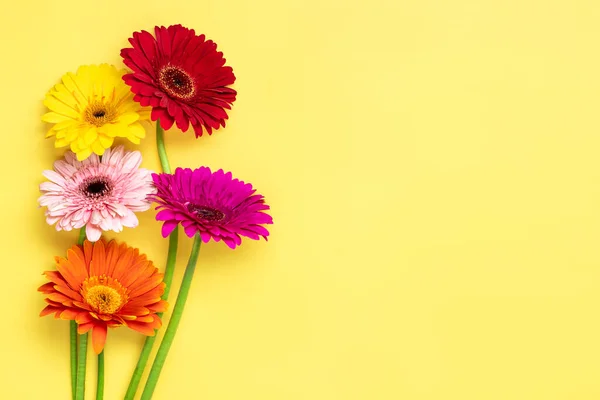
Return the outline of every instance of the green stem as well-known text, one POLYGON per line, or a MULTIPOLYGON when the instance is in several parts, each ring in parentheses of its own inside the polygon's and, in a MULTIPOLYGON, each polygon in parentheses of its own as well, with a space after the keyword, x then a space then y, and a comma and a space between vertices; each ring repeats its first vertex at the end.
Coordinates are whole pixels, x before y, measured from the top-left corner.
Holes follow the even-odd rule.
MULTIPOLYGON (((136 393, 151 352, 154 343, 156 339, 156 332, 155 335, 146 337, 142 350, 130 382, 124 400, 132 400, 136 393)), ((177 253, 178 233, 178 227, 171 234, 169 238, 169 244, 168 255, 163 282, 164 281, 166 285, 162 298, 165 302, 168 298, 172 282, 177 253)), ((162 313, 158 313, 159 318, 162 318, 162 313)))
MULTIPOLYGON (((75 400, 76 395, 77 381, 77 324, 73 319, 70 323, 70 356, 71 378, 72 399, 75 400)), ((78 245, 83 245, 84 240, 86 236, 85 226, 80 229, 77 242, 78 245)))
MULTIPOLYGON (((151 352, 154 343, 156 339, 156 331, 154 336, 150 336, 146 338, 141 352, 126 393, 124 400, 133 400, 136 393, 151 352)), ((170 234, 167 260, 163 280, 166 284, 162 298, 166 301, 169 295, 175 267, 178 243, 178 227, 170 234)), ((171 174, 171 170, 166 151, 164 140, 164 131, 160 125, 160 121, 156 122, 156 139, 157 151, 163 172, 171 174)), ((160 319, 163 313, 158 313, 160 319)))
POLYGON ((70 357, 71 375, 71 379, 72 399, 75 400, 76 391, 77 373, 77 324, 74 320, 70 320, 70 357))
POLYGON ((164 131, 160 124, 160 121, 157 121, 156 126, 156 136, 157 150, 163 172, 170 174, 171 170, 166 151, 164 141, 164 131))
POLYGON ((96 400, 103 400, 104 396, 104 351, 102 351, 97 357, 98 364, 97 365, 98 372, 97 373, 97 383, 96 400))
POLYGON ((85 381, 86 369, 87 349, 88 333, 79 336, 78 362, 77 373, 76 398, 76 400, 84 400, 85 394, 85 381))
POLYGON ((201 238, 198 233, 195 237, 187 266, 183 278, 176 302, 173 309, 171 318, 156 356, 149 375, 142 395, 141 400, 149 400, 151 399, 159 377, 179 325, 184 309, 193 277, 199 253, 201 242, 201 238))

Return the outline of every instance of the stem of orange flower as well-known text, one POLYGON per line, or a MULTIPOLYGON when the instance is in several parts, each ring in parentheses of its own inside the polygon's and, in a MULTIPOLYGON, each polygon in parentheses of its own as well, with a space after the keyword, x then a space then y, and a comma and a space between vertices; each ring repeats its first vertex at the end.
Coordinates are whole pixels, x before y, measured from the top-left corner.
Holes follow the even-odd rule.
MULTIPOLYGON (((133 400, 136 393, 151 352, 154 343, 156 339, 156 331, 154 336, 150 336, 146 338, 136 366, 128 387, 124 400, 133 400)), ((169 295, 175 267, 178 243, 178 227, 169 235, 169 243, 167 259, 163 280, 166 286, 165 287, 162 299, 166 301, 169 295)), ((157 151, 163 172, 171 174, 171 170, 166 151, 164 141, 164 131, 160 125, 160 121, 156 122, 156 137, 157 151)), ((158 313, 159 318, 162 318, 162 313, 158 313)))
POLYGON ((104 396, 104 349, 97 357, 98 362, 97 367, 98 371, 97 376, 97 383, 96 400, 103 400, 104 396))
POLYGON ((178 328, 184 309, 196 266, 202 240, 199 234, 196 234, 188 262, 179 291, 177 299, 173 309, 171 318, 156 356, 149 375, 140 400, 150 400, 152 396, 162 369, 178 328))
POLYGON ((85 394, 85 381, 86 371, 87 349, 88 333, 79 336, 78 362, 77 373, 76 398, 76 400, 84 400, 85 394))
MULTIPOLYGON (((76 395, 77 379, 77 324, 74 320, 70 320, 70 356, 71 378, 72 399, 75 400, 76 395)), ((80 229, 77 244, 82 246, 86 235, 85 226, 80 229)))

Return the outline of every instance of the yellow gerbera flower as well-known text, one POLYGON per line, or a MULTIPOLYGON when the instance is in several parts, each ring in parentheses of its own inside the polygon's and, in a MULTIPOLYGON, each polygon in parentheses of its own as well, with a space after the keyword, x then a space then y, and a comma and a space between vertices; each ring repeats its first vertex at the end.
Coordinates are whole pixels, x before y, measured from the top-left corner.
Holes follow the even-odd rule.
POLYGON ((133 100, 133 94, 121 78, 127 71, 108 64, 80 66, 76 73, 67 73, 62 78, 62 83, 57 84, 47 94, 43 103, 51 111, 42 116, 43 121, 54 124, 45 137, 56 136, 55 148, 69 146, 76 155, 78 160, 84 160, 94 153, 101 156, 113 143, 115 137, 123 137, 138 145, 145 134, 145 129, 139 122, 150 118, 150 109, 143 107, 133 100))

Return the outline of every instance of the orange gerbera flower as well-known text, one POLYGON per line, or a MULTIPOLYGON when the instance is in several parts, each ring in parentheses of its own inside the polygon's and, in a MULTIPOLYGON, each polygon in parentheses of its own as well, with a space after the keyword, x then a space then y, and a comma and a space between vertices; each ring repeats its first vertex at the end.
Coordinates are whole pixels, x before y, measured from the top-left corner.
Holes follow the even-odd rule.
POLYGON ((55 257, 57 271, 48 271, 44 273, 50 282, 43 285, 38 290, 47 295, 45 300, 48 304, 41 312, 40 317, 54 313, 56 318, 76 321, 78 325, 78 333, 83 334, 91 330, 93 347, 96 354, 102 352, 106 339, 108 326, 112 328, 124 325, 145 335, 152 336, 161 325, 160 317, 155 313, 166 311, 167 303, 161 299, 165 287, 163 276, 145 255, 123 243, 119 245, 114 240, 107 243, 102 239, 94 243, 86 240, 82 246, 76 245, 67 251, 67 258, 55 257))

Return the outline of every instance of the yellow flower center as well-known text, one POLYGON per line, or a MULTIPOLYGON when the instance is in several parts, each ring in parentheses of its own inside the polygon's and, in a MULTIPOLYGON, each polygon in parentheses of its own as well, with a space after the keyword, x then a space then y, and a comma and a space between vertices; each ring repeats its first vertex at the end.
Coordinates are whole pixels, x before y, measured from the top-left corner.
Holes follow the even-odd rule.
POLYGON ((81 291, 86 303, 95 311, 101 314, 113 314, 119 310, 127 301, 128 297, 125 288, 115 279, 104 276, 95 276, 87 278, 83 283, 81 291))
POLYGON ((85 121, 92 125, 99 127, 114 120, 117 114, 116 109, 113 104, 109 103, 105 103, 100 101, 94 101, 88 105, 84 111, 83 115, 85 121))

